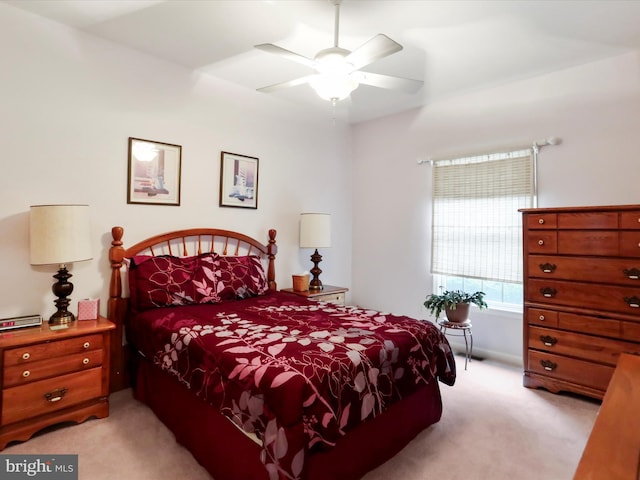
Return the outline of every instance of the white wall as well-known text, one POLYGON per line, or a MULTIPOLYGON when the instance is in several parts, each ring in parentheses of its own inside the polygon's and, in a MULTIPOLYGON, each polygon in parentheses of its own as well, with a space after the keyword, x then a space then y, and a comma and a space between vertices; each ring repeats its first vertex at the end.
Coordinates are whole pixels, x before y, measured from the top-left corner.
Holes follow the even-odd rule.
POLYGON ((124 226, 126 246, 150 235, 174 229, 205 226, 239 230, 266 243, 268 228, 278 229, 277 281, 281 287, 291 286, 291 274, 310 268, 309 251, 298 249, 298 217, 303 210, 332 213, 333 246, 322 263, 324 282, 349 286, 351 271, 351 207, 348 129, 328 117, 313 120, 268 95, 242 89, 82 33, 0 3, 0 57, 3 63, 0 78, 0 197, 0 263, 4 268, 0 280, 0 318, 30 314, 52 315, 54 309, 51 288, 56 267, 33 267, 29 265, 28 236, 29 205, 84 202, 91 206, 94 260, 70 266, 75 287, 71 310, 75 312, 77 299, 100 296, 105 314, 108 291, 109 265, 107 255, 112 225, 124 226), (180 207, 126 204, 128 136, 182 145, 182 195, 180 207), (220 151, 228 151, 259 158, 258 210, 218 207, 220 151))
MULTIPOLYGON (((432 291, 432 279, 429 272, 431 171, 429 166, 416 164, 417 159, 486 150, 506 146, 529 145, 535 140, 555 136, 562 138, 562 145, 543 148, 538 162, 539 206, 630 204, 639 203, 640 161, 640 71, 638 54, 622 56, 436 102, 426 107, 390 117, 359 124, 353 128, 353 271, 352 300, 358 304, 427 319, 428 315, 422 304, 426 295, 432 291)), ((522 315, 489 312, 474 313, 473 331, 476 351, 517 362, 522 356, 522 315)))

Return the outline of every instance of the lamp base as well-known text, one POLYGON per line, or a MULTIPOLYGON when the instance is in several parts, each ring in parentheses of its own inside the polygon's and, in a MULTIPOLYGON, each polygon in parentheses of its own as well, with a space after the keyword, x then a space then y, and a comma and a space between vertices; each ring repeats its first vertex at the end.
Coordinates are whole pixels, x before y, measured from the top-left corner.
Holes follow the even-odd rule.
POLYGON ((67 270, 66 265, 61 264, 57 274, 52 276, 58 280, 52 287, 53 293, 58 297, 54 302, 58 310, 50 317, 48 324, 53 325, 61 325, 70 323, 75 320, 75 316, 67 310, 71 300, 67 297, 73 292, 73 284, 67 280, 72 276, 67 270))
POLYGON ((68 324, 75 321, 75 316, 70 312, 58 311, 50 317, 48 321, 49 325, 63 325, 68 324))
POLYGON ((322 259, 322 257, 316 248, 315 253, 311 255, 311 260, 315 266, 309 272, 314 276, 310 282, 309 287, 310 290, 323 290, 323 285, 319 277, 319 276, 322 271, 318 266, 322 259))

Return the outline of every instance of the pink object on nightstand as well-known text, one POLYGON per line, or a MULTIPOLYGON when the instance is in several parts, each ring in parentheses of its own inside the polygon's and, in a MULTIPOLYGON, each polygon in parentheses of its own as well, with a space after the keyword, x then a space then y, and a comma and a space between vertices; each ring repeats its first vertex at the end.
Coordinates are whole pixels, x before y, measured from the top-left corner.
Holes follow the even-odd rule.
POLYGON ((78 311, 77 320, 94 320, 98 319, 99 313, 99 307, 100 299, 86 299, 78 301, 78 311))

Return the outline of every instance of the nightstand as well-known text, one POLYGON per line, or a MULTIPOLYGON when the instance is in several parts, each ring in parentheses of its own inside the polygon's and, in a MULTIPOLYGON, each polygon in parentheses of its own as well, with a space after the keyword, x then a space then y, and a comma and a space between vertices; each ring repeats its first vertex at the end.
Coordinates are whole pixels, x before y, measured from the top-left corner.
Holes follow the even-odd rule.
POLYGON ((348 288, 328 285, 324 285, 324 289, 320 290, 295 291, 291 288, 282 289, 282 291, 291 293, 317 301, 322 301, 341 305, 345 305, 346 298, 345 293, 349 290, 348 288))
POLYGON ((0 409, 0 451, 11 441, 26 441, 43 428, 57 423, 71 421, 79 423, 91 417, 103 418, 108 416, 109 368, 111 331, 116 327, 113 323, 102 317, 97 320, 74 321, 68 328, 54 329, 44 322, 43 326, 0 332, 0 368, 2 372, 1 385, 2 391, 0 409))

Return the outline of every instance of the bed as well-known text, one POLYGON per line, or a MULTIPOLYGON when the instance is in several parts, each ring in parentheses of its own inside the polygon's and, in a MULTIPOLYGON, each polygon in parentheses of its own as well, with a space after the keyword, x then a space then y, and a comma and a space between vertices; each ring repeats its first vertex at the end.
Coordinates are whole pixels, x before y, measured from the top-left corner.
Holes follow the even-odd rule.
POLYGON ((111 270, 108 316, 125 335, 124 347, 113 352, 115 366, 126 361, 135 397, 147 405, 216 480, 278 479, 335 480, 357 479, 393 456, 421 431, 440 420, 442 407, 439 383, 455 384, 455 361, 447 340, 432 323, 361 308, 318 302, 278 290, 275 280, 276 232, 270 229, 266 245, 242 233, 208 228, 183 230, 158 235, 124 248, 122 227, 114 227, 109 255, 111 270))

